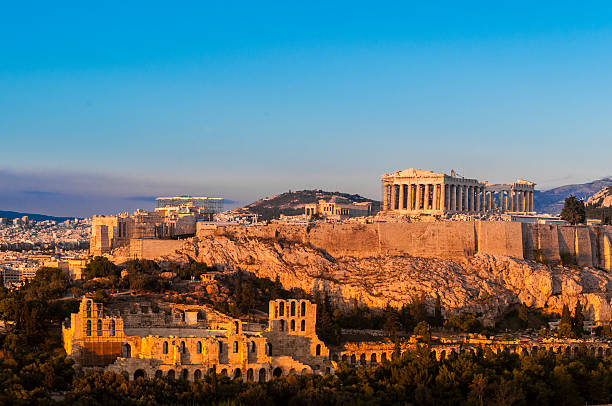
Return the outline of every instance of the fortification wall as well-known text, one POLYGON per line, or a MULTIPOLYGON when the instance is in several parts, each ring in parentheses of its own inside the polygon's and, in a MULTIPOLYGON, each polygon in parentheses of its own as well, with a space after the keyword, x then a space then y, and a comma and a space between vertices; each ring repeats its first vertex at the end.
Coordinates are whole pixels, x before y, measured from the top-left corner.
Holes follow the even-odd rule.
MULTIPOLYGON (((462 260, 478 252, 500 256, 509 256, 520 259, 544 261, 548 263, 596 267, 612 271, 612 226, 561 226, 507 222, 467 221, 460 222, 377 223, 373 224, 322 224, 314 226, 286 225, 230 226, 213 227, 209 225, 198 229, 197 235, 201 237, 215 235, 233 238, 253 238, 286 241, 306 244, 326 252, 335 257, 355 257, 360 258, 391 255, 407 255, 422 257, 462 260)), ((156 258, 173 254, 184 247, 185 240, 163 240, 131 239, 130 256, 134 258, 156 258)))
POLYGON ((133 258, 152 259, 164 256, 175 254, 177 250, 183 249, 186 240, 170 240, 148 239, 130 239, 130 257, 133 258))
POLYGON ((485 253, 492 255, 500 255, 511 256, 516 258, 523 259, 524 257, 522 224, 514 222, 494 222, 480 221, 475 224, 475 229, 477 237, 477 246, 475 251, 485 253))

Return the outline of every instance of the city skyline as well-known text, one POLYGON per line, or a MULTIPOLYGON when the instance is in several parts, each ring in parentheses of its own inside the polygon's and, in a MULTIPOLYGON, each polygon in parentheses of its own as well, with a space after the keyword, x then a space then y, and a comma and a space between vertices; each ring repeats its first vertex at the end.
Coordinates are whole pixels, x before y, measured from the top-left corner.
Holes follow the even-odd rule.
POLYGON ((236 3, 233 8, 206 3, 168 9, 157 5, 107 3, 84 9, 75 3, 62 9, 42 2, 36 7, 16 5, 7 6, 0 27, 4 56, 0 66, 0 135, 4 152, 0 167, 0 209, 77 216, 133 209, 154 196, 172 194, 221 196, 242 205, 286 190, 314 189, 349 192, 380 200, 380 174, 413 167, 448 173, 453 169, 468 176, 502 184, 522 177, 536 182, 539 190, 611 176, 606 153, 612 121, 608 94, 612 86, 609 74, 612 10, 605 2, 585 6, 519 3, 493 8, 482 3, 367 7, 365 3, 310 4, 307 8, 285 5, 256 6, 236 3))

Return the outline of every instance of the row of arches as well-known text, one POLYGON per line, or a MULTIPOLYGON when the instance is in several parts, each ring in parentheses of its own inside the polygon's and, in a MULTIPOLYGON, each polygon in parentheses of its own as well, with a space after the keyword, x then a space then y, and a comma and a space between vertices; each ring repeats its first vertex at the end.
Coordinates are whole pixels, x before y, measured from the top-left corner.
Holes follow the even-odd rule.
MULTIPOLYGON (((295 320, 291 320, 290 323, 290 331, 296 331, 296 325, 295 320)), ((306 328, 305 320, 301 320, 300 325, 300 331, 305 332, 306 328)), ((285 329, 285 320, 280 319, 280 331, 284 331, 285 329)))
MULTIPOLYGON (((581 353, 595 357, 603 357, 612 356, 612 348, 601 346, 591 346, 565 345, 557 346, 550 345, 546 346, 507 346, 489 347, 494 353, 499 354, 504 352, 521 354, 522 355, 535 355, 539 352, 544 351, 551 353, 562 354, 571 357, 577 356, 581 353)), ((332 355, 332 360, 336 362, 342 361, 350 365, 374 365, 397 357, 397 353, 390 351, 379 352, 345 353, 332 355)), ((470 352, 474 355, 482 355, 487 347, 465 347, 458 346, 454 347, 432 349, 431 355, 438 360, 443 360, 457 356, 461 353, 470 352)), ((399 356, 403 356, 408 351, 403 351, 399 356)))
MULTIPOLYGON (((292 317, 296 317, 296 310, 297 302, 295 301, 290 301, 289 310, 289 316, 292 317)), ((285 301, 280 301, 278 309, 278 313, 279 317, 284 317, 285 315, 285 301)), ((305 303, 304 301, 300 303, 300 308, 299 317, 305 317, 306 315, 306 301, 305 303)))
MULTIPOLYGON (((110 320, 108 323, 108 327, 107 331, 109 336, 115 336, 116 331, 115 326, 115 320, 110 320)), ((103 323, 101 319, 98 319, 96 323, 96 336, 103 336, 103 323)), ((92 336, 92 321, 87 319, 86 324, 86 336, 92 336)))
MULTIPOLYGON (((225 368, 221 369, 217 374, 229 377, 232 379, 241 379, 252 382, 266 382, 270 377, 275 378, 290 374, 296 374, 295 368, 286 372, 280 367, 276 367, 270 370, 263 368, 249 368, 244 371, 240 368, 236 368, 232 370, 225 368)), ((195 369, 191 373, 189 369, 185 368, 179 371, 172 369, 165 372, 161 370, 157 370, 154 375, 154 379, 159 379, 165 376, 171 379, 181 379, 195 381, 203 380, 204 374, 213 374, 213 369, 209 368, 205 373, 200 369, 195 369)), ((137 369, 132 376, 126 371, 121 373, 128 381, 131 377, 135 380, 140 378, 145 379, 148 377, 144 369, 137 369)), ((301 374, 306 374, 310 372, 307 368, 301 370, 301 374)), ((326 372, 329 373, 329 367, 326 372)))

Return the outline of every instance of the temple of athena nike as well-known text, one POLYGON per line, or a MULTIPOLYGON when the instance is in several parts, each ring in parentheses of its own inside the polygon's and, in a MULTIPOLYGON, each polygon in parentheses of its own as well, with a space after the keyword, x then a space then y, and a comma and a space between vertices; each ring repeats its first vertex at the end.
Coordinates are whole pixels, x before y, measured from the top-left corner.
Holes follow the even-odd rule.
POLYGON ((519 214, 527 214, 535 212, 533 200, 535 183, 520 179, 513 183, 507 184, 491 184, 473 179, 457 176, 453 170, 450 175, 419 169, 412 168, 394 173, 382 175, 383 198, 382 212, 389 214, 412 215, 450 215, 459 213, 472 214, 506 213, 519 214))

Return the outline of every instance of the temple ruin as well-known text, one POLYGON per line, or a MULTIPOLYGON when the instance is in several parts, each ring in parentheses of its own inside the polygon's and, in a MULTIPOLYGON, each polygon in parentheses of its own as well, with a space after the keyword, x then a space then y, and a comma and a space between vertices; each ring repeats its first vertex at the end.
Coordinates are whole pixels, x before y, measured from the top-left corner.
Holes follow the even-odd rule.
POLYGON ((387 214, 414 215, 450 215, 459 213, 472 214, 502 213, 527 214, 534 212, 534 204, 533 200, 535 183, 520 179, 510 184, 492 184, 458 176, 452 170, 450 175, 419 169, 414 168, 382 175, 383 199, 382 211, 387 214))

